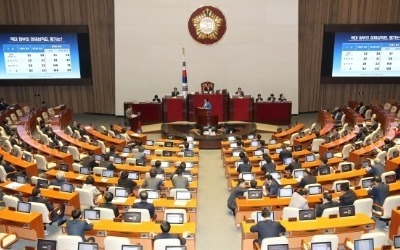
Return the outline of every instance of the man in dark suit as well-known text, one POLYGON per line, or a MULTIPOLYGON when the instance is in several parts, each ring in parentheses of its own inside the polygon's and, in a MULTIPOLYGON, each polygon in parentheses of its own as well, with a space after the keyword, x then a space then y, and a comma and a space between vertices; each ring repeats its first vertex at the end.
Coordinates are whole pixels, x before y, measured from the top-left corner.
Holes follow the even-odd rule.
POLYGON ((8 103, 5 102, 3 97, 2 99, 1 97, 0 102, 0 111, 7 109, 8 105, 9 107, 8 103))
POLYGON ((71 214, 73 220, 68 220, 66 224, 67 232, 68 235, 76 236, 80 236, 84 242, 93 241, 94 243, 94 238, 92 237, 87 238, 89 239, 85 239, 84 235, 84 231, 88 231, 93 229, 93 224, 88 220, 82 220, 80 219, 81 215, 81 213, 80 209, 74 209, 71 214))
POLYGON ((321 157, 322 165, 321 165, 315 169, 314 169, 313 173, 318 173, 320 175, 325 175, 330 174, 330 170, 331 166, 327 164, 328 160, 326 157, 321 157))
POLYGON ((239 179, 238 182, 238 186, 232 189, 230 196, 228 198, 227 202, 227 206, 232 212, 234 217, 236 214, 236 209, 237 207, 236 202, 236 198, 244 195, 244 191, 245 193, 247 190, 245 187, 245 180, 243 179, 239 179))
POLYGON ((190 234, 187 231, 182 234, 182 238, 178 237, 180 236, 176 234, 171 234, 169 233, 171 226, 169 222, 165 221, 163 221, 160 225, 160 226, 162 233, 160 234, 151 233, 149 234, 153 235, 153 244, 156 240, 163 239, 179 239, 182 246, 186 244, 186 237, 190 234))
POLYGON ((150 169, 149 173, 150 177, 151 178, 145 179, 146 180, 142 183, 141 187, 144 188, 149 189, 160 190, 162 185, 163 185, 163 181, 161 178, 157 178, 157 174, 155 170, 154 169, 150 169))
POLYGON ((351 189, 350 188, 348 183, 343 183, 340 185, 340 189, 342 192, 342 196, 338 197, 339 203, 340 201, 340 206, 346 206, 353 205, 355 200, 357 200, 357 196, 353 190, 351 189))
POLYGON ((171 94, 172 97, 176 97, 180 94, 179 93, 177 89, 177 87, 174 87, 174 89, 172 93, 171 94))
POLYGON ((265 146, 265 140, 258 140, 259 142, 259 146, 255 149, 258 150, 262 150, 264 153, 264 149, 268 148, 265 146))
POLYGON ((317 205, 316 210, 316 217, 321 217, 323 212, 326 208, 338 207, 340 205, 337 201, 333 201, 332 198, 332 194, 324 191, 322 201, 323 199, 323 204, 317 205))
POLYGON ((291 151, 290 151, 285 147, 287 146, 283 144, 282 146, 282 150, 279 154, 279 157, 282 162, 283 162, 283 159, 286 158, 292 158, 292 154, 291 151))
MULTIPOLYGON (((389 195, 389 185, 386 184, 382 182, 382 180, 380 176, 374 176, 372 189, 368 190, 368 195, 369 195, 373 198, 374 204, 379 204, 377 205, 382 206, 385 200, 389 195)), ((378 207, 374 206, 373 210, 380 210, 378 207)))
POLYGON ((271 212, 267 209, 263 209, 261 213, 263 220, 252 226, 251 225, 250 231, 253 232, 257 232, 258 234, 258 242, 261 246, 263 239, 268 238, 275 237, 279 237, 280 235, 281 234, 286 232, 286 227, 282 226, 280 222, 276 221, 272 221, 270 218, 271 212))
POLYGON ((240 95, 238 96, 243 97, 244 95, 244 90, 243 92, 240 86, 235 93, 235 95, 240 95))
POLYGON ((375 119, 371 119, 372 124, 369 129, 371 131, 373 131, 377 129, 378 127, 378 123, 375 119))
POLYGON ((293 156, 293 160, 286 168, 285 166, 285 170, 290 171, 290 174, 292 174, 293 170, 297 169, 301 169, 302 168, 301 166, 301 162, 299 162, 299 160, 298 156, 293 156))
POLYGON ((310 170, 308 169, 306 169, 304 173, 304 175, 300 182, 298 182, 297 187, 299 188, 303 188, 307 185, 309 184, 313 184, 317 183, 316 178, 316 177, 312 175, 310 170))
POLYGON ((3 155, 0 155, 0 165, 2 165, 7 174, 7 178, 13 179, 14 180, 16 176, 16 174, 11 172, 15 172, 16 170, 12 165, 8 163, 3 160, 3 155))
POLYGON ((88 156, 83 157, 80 162, 83 167, 86 167, 91 169, 92 171, 93 169, 93 168, 99 165, 94 159, 94 155, 93 151, 89 151, 88 156))
POLYGON ((280 186, 278 182, 269 174, 268 173, 265 177, 265 182, 263 186, 262 185, 263 191, 264 196, 274 196, 278 195, 278 193, 280 186))
POLYGON ((32 196, 28 198, 29 203, 30 202, 35 202, 45 204, 47 208, 50 213, 50 218, 52 222, 54 222, 58 220, 58 225, 60 226, 64 224, 67 220, 63 220, 65 209, 65 205, 63 204, 59 204, 59 209, 54 209, 54 208, 53 204, 48 201, 47 200, 47 199, 41 197, 41 193, 40 188, 34 188, 32 191, 32 196))
POLYGON ((381 176, 382 174, 382 173, 386 172, 385 167, 385 165, 381 163, 379 159, 377 158, 375 158, 374 161, 374 166, 373 164, 370 168, 369 166, 365 168, 368 174, 375 176, 381 176))
POLYGON ((69 183, 66 180, 65 176, 65 172, 63 171, 58 171, 56 174, 56 180, 52 180, 50 181, 49 186, 56 186, 61 187, 62 184, 67 183, 69 183))
POLYGON ((109 161, 110 159, 110 155, 106 154, 103 156, 103 160, 100 163, 100 167, 103 167, 107 169, 107 170, 111 170, 115 171, 116 169, 116 168, 113 164, 113 163, 109 161))
POLYGON ((237 169, 237 171, 238 173, 251 172, 252 168, 252 166, 249 162, 249 159, 246 157, 243 158, 243 163, 240 163, 237 169))
POLYGON ((148 197, 148 193, 145 191, 141 191, 139 195, 140 199, 140 202, 135 203, 132 205, 132 209, 133 208, 147 209, 149 212, 151 218, 153 218, 155 213, 155 211, 154 204, 150 203, 147 202, 148 197))
POLYGON ((158 160, 155 162, 154 169, 155 170, 157 174, 163 174, 165 172, 163 168, 161 168, 161 162, 162 161, 158 160))
POLYGON ((266 163, 265 164, 261 166, 261 170, 265 173, 268 173, 275 172, 276 168, 276 164, 274 162, 273 163, 271 158, 270 156, 266 156, 265 159, 266 163))
POLYGON ((119 213, 118 206, 112 203, 114 196, 111 192, 106 192, 104 196, 104 198, 106 202, 105 203, 101 203, 100 202, 99 207, 103 208, 107 208, 113 210, 115 217, 118 217, 119 215, 119 213))
POLYGON ((131 193, 132 193, 134 189, 137 185, 137 183, 133 180, 128 178, 129 175, 127 171, 121 171, 120 176, 120 178, 118 180, 118 187, 128 188, 130 192, 131 193))
POLYGON ((110 157, 114 157, 114 158, 118 156, 119 155, 115 150, 115 146, 113 145, 112 144, 109 148, 109 152, 107 153, 110 157))
POLYGON ((6 119, 3 120, 3 124, 2 126, 4 130, 5 133, 10 136, 12 133, 12 131, 10 125, 8 124, 8 120, 6 119))

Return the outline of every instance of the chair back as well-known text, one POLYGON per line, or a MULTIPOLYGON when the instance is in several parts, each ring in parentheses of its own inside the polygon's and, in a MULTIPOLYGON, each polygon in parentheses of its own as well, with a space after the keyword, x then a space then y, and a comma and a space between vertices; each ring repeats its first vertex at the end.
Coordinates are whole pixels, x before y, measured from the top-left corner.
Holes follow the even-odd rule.
POLYGON ((338 184, 342 184, 345 183, 349 185, 350 188, 350 181, 346 180, 337 180, 339 181, 334 181, 332 186, 331 190, 335 190, 335 192, 339 192, 341 191, 336 189, 336 188, 338 184))
POLYGON ((55 112, 53 108, 48 108, 48 114, 50 117, 54 117, 55 116, 55 112))
POLYGON ((381 245, 385 245, 388 243, 388 239, 385 233, 381 232, 374 232, 370 233, 365 233, 361 235, 360 239, 368 239, 372 238, 374 243, 374 249, 379 249, 383 246, 381 245))
POLYGON ((0 181, 2 182, 6 182, 7 178, 7 174, 3 166, 1 164, 0 166, 0 181))
POLYGON ((75 146, 68 146, 68 151, 73 157, 74 161, 80 161, 80 154, 78 150, 75 146))
POLYGON ((373 110, 369 109, 365 112, 365 120, 370 120, 371 119, 372 111, 373 110))
POLYGON ((379 152, 377 156, 375 157, 379 159, 380 163, 385 164, 386 160, 386 158, 387 152, 385 151, 381 151, 383 152, 379 152))
MULTIPOLYGON (((342 152, 342 159, 347 159, 349 158, 349 154, 352 148, 352 144, 347 144, 343 147, 342 152)), ((354 166, 354 163, 353 164, 354 166)))
POLYGON ((396 176, 396 175, 395 171, 387 171, 389 172, 385 172, 381 174, 381 178, 383 183, 386 183, 386 176, 388 176, 392 175, 396 176))
POLYGON ((106 147, 103 141, 99 140, 97 140, 99 148, 100 146, 102 153, 102 154, 106 154, 106 147))
POLYGON ((82 238, 79 236, 60 235, 56 238, 57 244, 57 249, 68 250, 74 250, 78 249, 78 243, 81 242, 82 242, 82 238))
POLYGON ((110 136, 114 138, 115 138, 115 133, 113 131, 109 130, 108 132, 108 136, 110 136))
POLYGON ((172 197, 176 198, 174 197, 176 197, 176 192, 179 191, 188 191, 187 189, 183 188, 172 188, 171 190, 170 188, 169 195, 167 196, 172 197))
POLYGON ((16 110, 17 115, 20 119, 21 118, 24 116, 21 110, 19 108, 18 110, 16 110))
POLYGON ((311 149, 312 152, 317 153, 319 152, 319 146, 324 143, 325 143, 325 140, 321 138, 316 138, 312 140, 311 149))
POLYGON ((288 207, 284 207, 282 213, 282 218, 283 220, 287 220, 289 218, 297 218, 298 220, 299 216, 299 210, 298 208, 288 207))
POLYGON ((81 139, 81 136, 79 131, 77 130, 74 131, 72 136, 77 139, 81 139))
POLYGON ((107 168, 103 167, 94 167, 93 170, 93 174, 98 176, 102 176, 103 170, 107 170, 107 168))
POLYGON ((114 219, 115 217, 114 211, 112 209, 100 207, 97 207, 94 209, 99 210, 100 210, 100 219, 114 219))
POLYGON ((362 199, 357 199, 354 203, 353 205, 355 206, 355 214, 363 213, 369 217, 371 218, 372 216, 372 211, 373 199, 371 198, 364 198, 362 199))
POLYGON ((141 216, 141 222, 150 222, 152 218, 150 216, 149 210, 140 208, 131 208, 127 211, 130 212, 140 212, 141 216))
POLYGON ((280 236, 282 237, 278 237, 264 238, 262 241, 261 246, 261 250, 268 250, 268 248, 270 245, 283 244, 289 244, 288 238, 284 236, 280 236))
POLYGON ((14 207, 16 208, 19 201, 20 200, 16 197, 11 195, 4 195, 3 198, 3 202, 4 202, 6 207, 14 207))
POLYGON ((29 114, 30 113, 30 109, 29 106, 24 106, 23 109, 25 114, 29 114))
POLYGON ((79 173, 80 173, 80 168, 83 166, 81 164, 77 163, 73 163, 72 166, 74 172, 79 173))
POLYGON ((130 245, 130 241, 129 238, 125 237, 107 236, 104 238, 104 242, 105 250, 117 250, 122 249, 122 245, 130 245))
POLYGON ((331 215, 335 215, 333 214, 339 215, 339 207, 331 207, 333 208, 328 208, 324 209, 323 213, 322 213, 321 217, 329 217, 331 215))
POLYGON ((79 193, 80 204, 84 206, 88 206, 91 207, 95 206, 93 199, 92 193, 90 191, 80 188, 76 188, 73 190, 79 193))
POLYGON ((396 195, 394 196, 390 196, 386 198, 382 207, 384 212, 382 216, 380 217, 383 219, 390 219, 392 214, 392 210, 398 208, 396 207, 400 206, 400 195, 396 195))
POLYGON ((167 246, 180 246, 181 244, 179 239, 158 239, 154 241, 154 245, 153 250, 165 250, 167 246))
POLYGON ((34 202, 30 202, 31 204, 31 211, 33 212, 37 212, 42 214, 43 223, 47 224, 51 223, 51 221, 49 217, 49 212, 52 212, 50 211, 49 211, 44 203, 34 202))
POLYGON ((127 165, 132 164, 136 164, 136 159, 134 158, 126 158, 125 164, 129 164, 127 165))
POLYGON ((35 154, 34 157, 36 161, 38 169, 43 171, 47 171, 48 170, 47 165, 47 161, 45 157, 39 154, 35 154))

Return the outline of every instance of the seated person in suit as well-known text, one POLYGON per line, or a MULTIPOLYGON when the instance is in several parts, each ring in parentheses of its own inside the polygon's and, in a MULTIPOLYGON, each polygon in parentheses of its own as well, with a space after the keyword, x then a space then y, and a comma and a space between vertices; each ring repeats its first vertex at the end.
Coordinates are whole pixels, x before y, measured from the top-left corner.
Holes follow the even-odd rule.
POLYGON ((147 157, 145 153, 144 152, 145 148, 143 147, 139 147, 138 152, 134 152, 133 154, 133 158, 135 158, 137 160, 144 160, 142 161, 146 162, 147 157))
POLYGON ((278 100, 282 102, 285 101, 286 101, 286 99, 283 94, 280 94, 278 100))
POLYGON ((129 192, 132 193, 134 189, 137 185, 137 183, 133 180, 128 178, 129 175, 127 171, 121 171, 120 176, 120 178, 118 180, 118 186, 120 187, 127 188, 131 191, 129 192))
POLYGON ((64 224, 67 220, 64 220, 65 205, 62 203, 59 204, 59 209, 55 209, 54 205, 46 199, 41 197, 41 192, 40 188, 35 187, 32 191, 32 196, 28 198, 29 203, 30 202, 35 202, 44 204, 47 208, 50 213, 50 220, 53 222, 58 221, 58 226, 60 226, 64 224))
POLYGON ((19 137, 17 133, 12 133, 9 139, 9 140, 11 144, 11 146, 12 146, 16 145, 21 147, 23 145, 20 138, 19 137))
POLYGON ((99 207, 103 208, 107 208, 113 210, 115 217, 118 217, 119 215, 119 213, 118 206, 112 203, 114 196, 111 192, 106 192, 104 196, 105 203, 101 203, 100 202, 99 207))
POLYGON ((87 190, 92 194, 93 199, 97 200, 96 196, 100 196, 101 194, 101 193, 97 187, 93 185, 95 182, 95 181, 94 177, 90 175, 90 176, 87 177, 84 184, 83 183, 82 189, 87 190))
POLYGON ((56 180, 51 180, 49 184, 49 186, 56 186, 60 187, 63 183, 68 183, 65 178, 65 172, 63 171, 58 171, 56 175, 56 180))
POLYGON ((316 206, 316 217, 321 217, 323 212, 326 208, 338 207, 340 205, 337 201, 333 201, 332 198, 332 194, 327 192, 325 192, 323 193, 323 197, 322 199, 323 203, 316 206))
POLYGON ((303 188, 307 185, 309 184, 313 184, 317 183, 316 178, 317 177, 313 176, 310 170, 311 169, 306 169, 303 177, 297 185, 298 188, 303 188))
POLYGON ((239 158, 241 158, 235 162, 235 166, 237 167, 244 162, 243 161, 243 160, 246 156, 245 152, 241 151, 239 154, 239 158))
POLYGON ((100 161, 100 165, 98 166, 106 168, 107 170, 111 170, 115 171, 116 169, 116 167, 112 164, 114 163, 110 161, 110 156, 109 154, 105 154, 104 156, 103 154, 103 159, 104 160, 100 161))
POLYGON ((297 191, 293 193, 289 206, 290 207, 301 209, 309 209, 307 197, 308 193, 308 190, 304 188, 302 188, 297 191))
POLYGON ((153 232, 149 234, 153 237, 153 244, 156 240, 163 239, 179 239, 181 243, 181 245, 185 245, 186 243, 186 238, 188 237, 189 233, 190 232, 185 232, 182 234, 182 238, 178 237, 180 236, 176 234, 170 234, 169 232, 171 228, 170 222, 164 221, 160 224, 160 226, 162 233, 160 234, 156 234, 153 232))
POLYGON ((155 209, 154 204, 150 203, 147 202, 148 197, 148 193, 146 191, 142 191, 139 193, 140 201, 141 202, 137 202, 133 203, 132 208, 147 209, 149 212, 151 218, 154 218, 155 213, 155 209))
POLYGON ((379 124, 376 119, 372 118, 371 121, 371 126, 369 128, 370 131, 373 131, 377 129, 379 124))
POLYGON ((270 94, 270 95, 267 99, 267 101, 272 102, 274 102, 276 99, 274 95, 275 94, 270 94))
POLYGON ((279 237, 281 234, 286 232, 286 228, 278 221, 273 221, 270 219, 271 213, 268 209, 264 208, 262 211, 261 215, 263 220, 258 222, 255 225, 251 226, 250 231, 253 232, 257 232, 258 234, 258 244, 262 245, 261 244, 263 239, 268 238, 275 237, 279 237))
POLYGON ((341 120, 341 119, 343 115, 343 114, 340 108, 336 108, 333 112, 332 115, 335 121, 336 122, 342 121, 341 120))
POLYGON ((243 162, 238 165, 237 170, 238 173, 251 172, 252 168, 252 166, 249 162, 249 159, 246 157, 244 157, 243 160, 243 162))
POLYGON ((3 120, 3 124, 2 126, 4 130, 4 131, 9 137, 12 133, 12 131, 10 125, 8 124, 8 120, 6 119, 3 120))
POLYGON ((340 185, 340 189, 342 193, 342 195, 341 196, 336 198, 335 201, 339 201, 340 205, 340 206, 344 206, 353 205, 355 200, 357 200, 357 196, 355 192, 351 189, 347 183, 343 183, 340 185))
MULTIPOLYGON (((256 136, 256 140, 259 141, 261 140, 262 136, 261 134, 257 134, 256 136)), ((264 140, 264 142, 265 142, 265 141, 264 140)))
POLYGON ((282 144, 282 150, 279 154, 279 157, 282 162, 283 162, 283 159, 286 158, 292 158, 292 154, 291 151, 288 150, 285 144, 282 144))
POLYGON ((374 164, 372 166, 368 166, 364 169, 368 172, 366 173, 373 176, 381 176, 382 174, 382 173, 386 172, 385 167, 385 165, 381 163, 379 159, 377 158, 376 157, 373 161, 374 164))
POLYGON ((15 167, 14 167, 10 164, 3 160, 4 156, 0 154, 0 166, 1 164, 8 175, 7 174, 7 178, 9 178, 13 180, 15 179, 16 175, 15 173, 11 173, 16 171, 15 167))
POLYGON ((162 174, 164 173, 164 169, 162 168, 161 167, 161 161, 158 160, 155 162, 154 169, 155 170, 157 174, 162 174))
POLYGON ((292 174, 293 170, 297 169, 301 169, 302 168, 301 166, 301 162, 299 162, 299 160, 298 156, 293 156, 293 161, 286 167, 285 168, 286 171, 290 171, 290 174, 292 174))
POLYGON ((189 187, 189 183, 188 178, 185 177, 181 174, 183 174, 183 170, 179 168, 176 170, 176 174, 172 177, 172 183, 174 188, 187 188, 189 187))
POLYGON ((176 97, 180 94, 179 93, 177 89, 177 87, 174 87, 174 89, 171 94, 172 97, 176 97))
POLYGON ((263 97, 262 99, 261 94, 258 94, 256 100, 256 102, 263 102, 263 97))
POLYGON ((278 195, 278 193, 280 186, 278 182, 269 174, 268 173, 265 177, 265 181, 262 187, 263 189, 263 195, 266 196, 274 196, 278 195))
POLYGON ((191 171, 190 170, 186 170, 186 163, 182 161, 176 170, 174 174, 176 174, 178 170, 178 169, 182 169, 183 173, 189 173, 190 175, 191 171))
POLYGON ((360 102, 358 106, 354 109, 356 111, 354 112, 360 113, 360 110, 362 106, 364 106, 363 102, 360 102))
POLYGON ((265 140, 258 140, 260 145, 258 146, 256 150, 262 150, 264 153, 264 149, 268 148, 265 146, 265 140))
POLYGON ((330 170, 331 166, 327 164, 328 160, 326 157, 321 157, 322 165, 321 165, 313 170, 313 173, 316 174, 318 173, 320 175, 325 175, 330 174, 330 170))
POLYGON ((84 242, 90 242, 88 241, 94 242, 94 238, 93 237, 89 237, 88 239, 85 238, 84 233, 85 231, 89 231, 93 229, 93 224, 88 220, 82 220, 81 217, 81 210, 79 209, 74 209, 71 214, 71 215, 73 219, 72 220, 68 220, 66 224, 67 231, 67 235, 78 236, 80 236, 84 242))
POLYGON ((115 147, 114 145, 110 145, 109 150, 109 152, 107 153, 109 156, 110 157, 114 157, 114 158, 118 156, 119 154, 120 153, 116 152, 115 147))
POLYGON ((235 95, 239 95, 241 97, 245 96, 244 95, 244 91, 242 91, 241 87, 238 87, 237 92, 236 90, 235 95))
POLYGON ((94 159, 94 153, 93 151, 89 151, 88 156, 86 156, 80 160, 82 161, 80 162, 83 167, 87 167, 91 169, 92 171, 94 166, 95 167, 99 165, 94 159))
POLYGON ((244 192, 248 191, 247 190, 247 188, 245 186, 245 180, 243 179, 238 179, 238 183, 237 187, 233 188, 232 189, 227 201, 227 207, 232 211, 234 218, 236 214, 236 209, 237 207, 236 202, 236 198, 244 195, 244 192))
MULTIPOLYGON (((369 190, 368 191, 368 195, 372 197, 370 198, 373 198, 373 203, 378 205, 382 207, 385 200, 389 195, 389 185, 386 185, 388 184, 382 182, 382 180, 381 176, 374 176, 373 181, 373 185, 371 189, 369 190)), ((373 209, 376 210, 380 211, 380 208, 377 206, 373 206, 373 209)))
POLYGON ((138 151, 144 152, 145 148, 143 145, 142 141, 140 140, 138 141, 137 142, 134 148, 140 150, 138 151))
POLYGON ((150 178, 146 179, 145 180, 140 187, 148 189, 160 190, 162 185, 163 185, 163 180, 159 178, 155 177, 157 176, 157 172, 153 169, 150 169, 149 174, 150 174, 150 178))
POLYGON ((0 101, 0 111, 7 109, 7 107, 10 105, 3 99, 5 98, 1 98, 0 101))
POLYGON ((384 145, 382 149, 382 151, 386 151, 386 152, 391 148, 397 145, 396 144, 396 143, 388 138, 385 138, 384 141, 384 145))
POLYGON ((161 99, 157 96, 159 95, 155 95, 152 101, 153 102, 161 103, 161 99))
POLYGON ((261 166, 261 170, 265 173, 268 173, 275 172, 276 168, 276 165, 273 161, 272 163, 272 159, 271 157, 267 155, 264 159, 266 162, 265 164, 261 166))
POLYGON ((84 129, 80 123, 77 123, 77 129, 81 136, 87 135, 87 133, 85 129, 84 129))

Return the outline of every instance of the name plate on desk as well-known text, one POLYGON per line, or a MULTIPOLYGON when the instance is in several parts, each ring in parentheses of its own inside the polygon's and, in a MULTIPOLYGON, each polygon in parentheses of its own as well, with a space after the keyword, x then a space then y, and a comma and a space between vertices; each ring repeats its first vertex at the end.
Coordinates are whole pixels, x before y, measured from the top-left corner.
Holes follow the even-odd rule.
POLYGON ((297 218, 296 217, 295 217, 288 218, 288 221, 291 222, 296 222, 297 220, 297 218))
POLYGON ((329 219, 337 218, 339 216, 336 214, 330 214, 329 217, 329 219))
POLYGON ((246 220, 246 223, 255 223, 255 220, 253 219, 250 219, 246 220))

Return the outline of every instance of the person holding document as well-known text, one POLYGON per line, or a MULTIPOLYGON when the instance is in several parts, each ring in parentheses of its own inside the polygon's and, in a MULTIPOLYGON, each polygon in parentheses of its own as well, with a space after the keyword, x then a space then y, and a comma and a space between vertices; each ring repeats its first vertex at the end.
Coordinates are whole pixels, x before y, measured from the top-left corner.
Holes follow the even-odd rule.
POLYGON ((209 102, 208 98, 205 98, 204 101, 203 109, 204 109, 208 110, 208 114, 210 114, 212 107, 211 103, 209 102))

